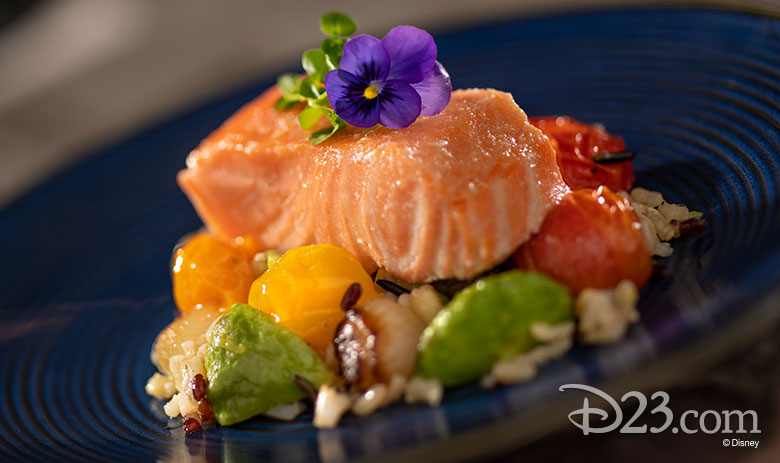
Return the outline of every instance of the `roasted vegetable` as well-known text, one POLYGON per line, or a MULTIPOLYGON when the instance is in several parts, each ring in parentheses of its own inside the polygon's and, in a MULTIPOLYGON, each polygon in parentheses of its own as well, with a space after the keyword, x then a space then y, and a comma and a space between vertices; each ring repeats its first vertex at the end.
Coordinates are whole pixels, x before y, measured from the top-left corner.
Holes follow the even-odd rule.
POLYGON ((186 341, 191 341, 196 348, 205 340, 205 334, 209 326, 223 313, 216 307, 202 307, 184 313, 178 317, 167 327, 159 333, 152 348, 151 357, 152 361, 160 371, 170 376, 174 373, 169 369, 169 360, 172 356, 188 354, 182 346, 186 341))
POLYGON ((226 309, 235 303, 245 303, 250 286, 257 276, 251 264, 252 258, 258 250, 258 246, 251 238, 241 237, 231 244, 226 244, 205 233, 199 233, 175 252, 172 269, 174 298, 180 312, 186 312, 199 307, 208 306, 226 309))
POLYGON ((342 374, 347 381, 354 384, 360 388, 365 389, 376 383, 388 383, 394 375, 408 377, 413 374, 417 355, 416 345, 425 325, 412 310, 388 299, 380 298, 368 302, 362 306, 357 306, 347 311, 345 320, 340 323, 335 336, 334 343, 342 374))
POLYGON ((599 124, 589 125, 569 117, 560 116, 544 117, 530 118, 529 122, 544 132, 550 139, 556 150, 558 164, 564 181, 573 189, 594 188, 604 185, 615 191, 630 189, 634 181, 631 160, 606 164, 594 162, 594 158, 597 154, 623 152, 626 148, 621 136, 612 136, 599 124))
POLYGON ((530 349, 537 343, 528 331, 531 324, 539 321, 551 324, 558 324, 572 319, 572 300, 565 288, 544 275, 514 270, 482 279, 458 294, 436 317, 423 333, 418 346, 419 355, 417 375, 438 379, 446 386, 453 386, 474 380, 488 373, 495 362, 530 349))
POLYGON ((317 387, 332 380, 332 374, 319 357, 295 334, 274 322, 271 317, 245 304, 236 304, 219 319, 208 333, 208 346, 205 362, 209 384, 208 395, 217 421, 222 425, 237 423, 274 407, 304 398, 305 393, 295 382, 296 374, 317 387))
POLYGON ((565 285, 575 294, 585 288, 605 289, 614 287, 622 280, 630 280, 640 289, 652 273, 652 260, 647 250, 639 221, 629 201, 622 198, 604 187, 594 190, 578 190, 567 195, 562 202, 548 213, 538 233, 514 254, 514 259, 520 268, 539 271, 548 275, 565 285))
POLYGON ((277 263, 254 282, 249 293, 249 304, 274 317, 279 324, 293 331, 318 352, 323 353, 325 349, 332 342, 336 326, 344 319, 345 313, 340 307, 340 301, 346 290, 352 283, 359 283, 363 289, 360 304, 379 296, 373 288, 373 281, 353 255, 344 249, 324 244, 295 248, 284 253, 277 263))

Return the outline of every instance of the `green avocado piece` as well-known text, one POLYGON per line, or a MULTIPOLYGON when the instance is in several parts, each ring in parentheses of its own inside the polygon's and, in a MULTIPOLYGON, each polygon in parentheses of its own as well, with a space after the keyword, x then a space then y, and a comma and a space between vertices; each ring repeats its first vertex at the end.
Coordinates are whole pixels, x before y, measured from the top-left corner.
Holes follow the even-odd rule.
POLYGON ((271 408, 303 398, 304 394, 294 382, 293 375, 299 375, 317 387, 332 380, 332 373, 314 351, 294 333, 274 322, 273 318, 246 304, 235 304, 215 322, 207 334, 208 344, 205 360, 208 382, 207 396, 212 405, 215 416, 220 425, 230 425, 247 419, 271 408))
POLYGON ((567 290, 557 282, 539 273, 514 270, 481 279, 457 294, 451 302, 443 308, 423 333, 418 344, 418 375, 437 379, 448 387, 472 381, 488 373, 496 361, 527 351, 538 344, 532 337, 529 330, 531 324, 539 321, 551 324, 559 324, 573 319, 572 300, 567 290))

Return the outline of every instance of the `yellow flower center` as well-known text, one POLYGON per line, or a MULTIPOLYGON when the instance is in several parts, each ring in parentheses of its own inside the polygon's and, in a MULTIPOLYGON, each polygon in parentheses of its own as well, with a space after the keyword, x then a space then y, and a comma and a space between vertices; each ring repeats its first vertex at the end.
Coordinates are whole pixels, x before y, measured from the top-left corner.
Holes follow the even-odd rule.
POLYGON ((364 92, 364 96, 368 99, 373 99, 377 97, 378 95, 378 85, 373 85, 368 87, 367 87, 364 92))

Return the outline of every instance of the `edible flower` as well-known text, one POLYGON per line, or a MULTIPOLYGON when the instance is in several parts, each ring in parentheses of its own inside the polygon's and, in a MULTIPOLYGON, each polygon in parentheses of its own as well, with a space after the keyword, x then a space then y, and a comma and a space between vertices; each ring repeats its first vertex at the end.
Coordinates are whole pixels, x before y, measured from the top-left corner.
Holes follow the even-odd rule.
POLYGON ((328 97, 337 115, 353 126, 362 127, 372 127, 378 123, 389 128, 398 129, 409 127, 420 115, 429 116, 437 114, 443 110, 449 101, 452 89, 449 76, 441 64, 436 60, 437 50, 433 38, 425 31, 412 26, 399 26, 390 30, 382 40, 366 35, 361 35, 346 42, 339 68, 331 71, 325 76, 324 83, 328 97))
POLYGON ((426 31, 410 26, 399 26, 390 30, 382 40, 366 35, 349 38, 356 30, 355 22, 347 15, 335 12, 322 15, 319 28, 329 37, 323 40, 320 48, 304 51, 301 62, 307 75, 285 74, 276 80, 281 96, 275 107, 279 110, 305 105, 298 115, 300 126, 306 130, 312 129, 324 115, 330 121, 330 126, 315 130, 309 140, 315 144, 323 142, 348 124, 359 127, 372 127, 379 123, 389 128, 398 129, 408 127, 421 115, 430 116, 441 112, 449 102, 452 88, 449 76, 443 66, 436 59, 437 49, 432 37, 426 31))

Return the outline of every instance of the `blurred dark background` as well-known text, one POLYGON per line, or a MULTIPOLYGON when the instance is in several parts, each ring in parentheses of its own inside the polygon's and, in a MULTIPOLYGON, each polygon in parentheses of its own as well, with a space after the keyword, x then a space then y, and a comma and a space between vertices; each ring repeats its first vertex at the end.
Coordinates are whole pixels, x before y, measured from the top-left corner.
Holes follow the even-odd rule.
POLYGON ((0 27, 3 27, 9 24, 27 10, 40 1, 32 0, 8 0, 0 6, 0 27))
MULTIPOLYGON (((3 0, 0 4, 0 208, 58 170, 106 144, 239 87, 297 67, 300 52, 319 41, 318 16, 329 9, 347 12, 356 19, 360 32, 382 35, 391 26, 408 22, 435 32, 525 15, 614 5, 633 6, 651 2, 634 0, 447 0, 372 2, 349 0, 331 2, 207 1, 3 0)), ((719 435, 657 435, 629 436, 613 434, 583 437, 572 425, 504 457, 500 461, 562 461, 575 455, 582 462, 683 460, 769 462, 780 461, 780 441, 777 437, 780 363, 779 328, 767 327, 764 334, 718 364, 690 372, 686 380, 667 388, 677 409, 758 410, 762 432, 759 449, 723 449, 719 435)), ((668 2, 661 3, 714 5, 773 14, 780 12, 780 1, 766 0, 668 2)))
MULTIPOLYGON (((35 0, 4 0, 0 2, 0 198, 0 207, 74 160, 111 141, 243 85, 298 67, 300 52, 319 42, 318 16, 329 9, 347 12, 357 20, 359 32, 382 35, 393 25, 408 23, 437 32, 525 15, 618 5, 627 7, 652 3, 645 0, 420 0, 367 1, 349 0, 330 1, 206 0, 35 0)), ((780 12, 778 0, 668 0, 654 3, 719 5, 746 10, 780 12)))

